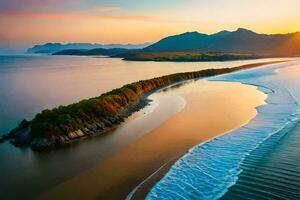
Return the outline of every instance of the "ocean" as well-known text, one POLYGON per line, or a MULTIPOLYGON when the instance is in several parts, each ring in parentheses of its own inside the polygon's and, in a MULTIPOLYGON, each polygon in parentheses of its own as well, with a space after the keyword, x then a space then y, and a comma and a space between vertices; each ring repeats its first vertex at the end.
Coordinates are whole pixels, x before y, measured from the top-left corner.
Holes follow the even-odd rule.
POLYGON ((299 105, 300 93, 299 89, 300 61, 292 61, 287 63, 275 64, 264 67, 208 78, 212 81, 236 81, 257 86, 262 91, 268 95, 265 105, 259 106, 257 109, 258 115, 246 125, 238 129, 198 145, 193 148, 173 165, 170 170, 151 190, 147 195, 147 199, 201 199, 205 200, 222 199, 251 199, 255 200, 266 199, 284 199, 295 200, 300 199, 300 181, 299 176, 300 172, 299 151, 298 145, 300 141, 299 132, 299 105))
MULTIPOLYGON (((35 114, 45 109, 76 102, 82 99, 96 96, 130 82, 141 80, 178 72, 192 71, 210 68, 217 68, 232 67, 250 63, 277 60, 279 59, 268 59, 222 62, 181 63, 163 62, 129 62, 116 58, 36 55, 14 55, 10 56, 0 56, 0 136, 17 126, 21 120, 25 118, 30 120, 35 114)), ((125 145, 129 143, 143 133, 132 134, 126 127, 122 127, 113 133, 106 136, 99 137, 84 141, 67 148, 63 148, 53 152, 43 153, 34 152, 27 148, 17 148, 6 142, 0 145, 0 197, 4 199, 14 199, 18 198, 31 199, 48 189, 94 166, 125 145)))

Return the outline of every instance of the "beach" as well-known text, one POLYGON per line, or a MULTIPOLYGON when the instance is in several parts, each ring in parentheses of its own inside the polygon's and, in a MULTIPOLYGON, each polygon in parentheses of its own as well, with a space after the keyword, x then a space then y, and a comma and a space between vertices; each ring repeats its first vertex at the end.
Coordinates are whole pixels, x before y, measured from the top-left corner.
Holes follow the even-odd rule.
MULTIPOLYGON (((235 184, 222 196, 221 200, 238 200, 247 198, 250 199, 294 199, 296 200, 300 198, 300 176, 298 176, 300 168, 300 148, 299 150, 300 138, 299 107, 298 105, 294 117, 295 124, 285 131, 280 131, 265 142, 258 148, 253 151, 242 163, 240 167, 243 170, 235 184)), ((282 80, 282 85, 287 88, 288 88, 293 97, 289 103, 295 102, 298 104, 300 98, 299 83, 300 70, 299 69, 299 62, 297 62, 285 67, 275 70, 277 78, 282 80)), ((281 116, 284 109, 280 109, 281 116)), ((275 114, 273 118, 277 118, 275 114)))
POLYGON ((298 166, 293 159, 280 162, 277 159, 286 158, 291 157, 295 155, 294 151, 284 152, 270 163, 272 167, 266 168, 255 167, 265 163, 269 160, 268 154, 272 153, 279 143, 289 136, 291 132, 297 125, 299 121, 299 101, 298 78, 291 78, 290 74, 298 73, 297 71, 287 69, 292 66, 295 70, 299 64, 298 60, 288 62, 269 65, 259 68, 208 78, 211 81, 218 81, 239 82, 244 84, 257 86, 259 90, 267 94, 266 104, 257 107, 257 115, 245 125, 240 128, 233 130, 214 139, 197 145, 174 163, 168 172, 151 189, 147 196, 147 200, 162 199, 200 199, 207 200, 224 198, 229 199, 297 199, 300 190, 291 187, 291 183, 298 183, 291 174, 295 174, 298 166), (265 168, 266 173, 260 171, 265 168), (268 172, 271 172, 271 180, 268 172), (272 180, 275 176, 277 180, 272 180), (289 179, 288 184, 285 180, 289 179), (286 169, 289 173, 285 173, 286 169))
MULTIPOLYGON (((165 96, 180 96, 186 101, 186 105, 181 111, 169 118, 147 134, 117 152, 97 166, 55 187, 48 192, 41 196, 45 199, 60 199, 64 198, 81 199, 123 199, 138 185, 162 166, 169 162, 171 163, 186 152, 192 147, 198 144, 237 128, 245 124, 256 115, 256 107, 263 104, 266 97, 266 95, 259 91, 253 86, 244 85, 240 83, 212 82, 204 80, 197 80, 153 94, 158 98, 165 96)), ((168 170, 168 163, 163 170, 168 170)))

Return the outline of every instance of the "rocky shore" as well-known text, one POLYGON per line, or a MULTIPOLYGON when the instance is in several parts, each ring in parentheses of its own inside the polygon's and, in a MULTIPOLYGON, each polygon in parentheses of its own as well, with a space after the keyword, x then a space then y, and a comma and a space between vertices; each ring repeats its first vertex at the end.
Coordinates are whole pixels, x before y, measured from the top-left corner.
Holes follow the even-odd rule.
POLYGON ((45 110, 38 114, 30 121, 23 120, 18 127, 14 129, 0 139, 9 141, 16 146, 29 146, 34 150, 41 151, 54 149, 60 147, 77 140, 105 133, 123 122, 128 116, 146 106, 149 102, 147 96, 151 93, 157 90, 182 81, 201 78, 233 72, 239 70, 248 69, 267 64, 273 64, 278 62, 266 62, 262 63, 250 64, 232 68, 210 69, 192 72, 181 73, 173 74, 151 79, 139 81, 134 83, 128 84, 122 87, 103 94, 101 96, 81 101, 77 103, 66 106, 62 106, 49 110, 45 110))
POLYGON ((30 146, 33 150, 42 151, 49 150, 65 145, 69 143, 89 137, 91 137, 106 133, 114 127, 124 122, 124 119, 128 117, 133 113, 138 111, 148 105, 151 100, 147 99, 145 94, 135 101, 126 107, 121 109, 118 115, 117 115, 100 120, 96 120, 92 123, 86 124, 86 128, 76 130, 71 132, 65 135, 53 135, 49 137, 33 137, 31 134, 31 130, 30 126, 26 127, 18 127, 12 130, 7 134, 0 138, 0 142, 3 142, 7 140, 14 145, 18 147, 23 146, 30 146))

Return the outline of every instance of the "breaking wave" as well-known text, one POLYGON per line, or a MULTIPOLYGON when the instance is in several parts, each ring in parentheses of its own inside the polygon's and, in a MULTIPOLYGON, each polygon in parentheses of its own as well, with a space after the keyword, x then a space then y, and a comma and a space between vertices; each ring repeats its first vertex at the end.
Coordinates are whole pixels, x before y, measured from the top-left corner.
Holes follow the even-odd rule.
POLYGON ((288 63, 271 65, 254 69, 208 78, 212 81, 234 81, 257 86, 259 90, 267 94, 266 104, 257 107, 257 115, 247 124, 238 129, 198 145, 190 150, 174 164, 166 175, 151 189, 146 198, 147 200, 160 199, 196 199, 211 200, 221 198, 229 187, 235 184, 241 171, 241 164, 250 153, 269 140, 278 140, 292 129, 299 120, 298 102, 288 88, 285 87, 284 80, 279 77, 274 70, 288 66, 293 62, 288 63))

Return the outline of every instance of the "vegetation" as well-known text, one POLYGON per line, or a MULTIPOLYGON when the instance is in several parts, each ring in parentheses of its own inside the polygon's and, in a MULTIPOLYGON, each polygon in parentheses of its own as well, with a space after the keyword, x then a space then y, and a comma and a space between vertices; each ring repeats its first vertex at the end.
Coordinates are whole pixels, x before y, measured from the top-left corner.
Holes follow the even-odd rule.
MULTIPOLYGON (((83 100, 77 103, 66 106, 62 106, 49 110, 45 110, 38 114, 36 116, 30 123, 31 127, 31 132, 34 137, 46 137, 54 135, 66 135, 70 132, 85 128, 86 124, 92 124, 93 122, 102 121, 110 117, 114 117, 118 115, 121 109, 125 107, 137 99, 142 94, 161 87, 180 81, 199 77, 213 75, 218 71, 212 70, 206 70, 201 72, 196 72, 177 74, 141 81, 126 85, 120 88, 113 90, 98 97, 92 98, 87 100, 83 100)), ((24 122, 19 125, 23 126, 24 122)))
POLYGON ((123 57, 125 61, 126 60, 139 61, 166 61, 187 62, 208 61, 222 61, 233 60, 250 59, 259 58, 256 56, 245 54, 214 54, 210 53, 192 52, 134 52, 132 53, 125 53, 117 55, 117 57, 123 57))
POLYGON ((238 70, 252 68, 261 65, 275 63, 273 62, 266 63, 262 63, 246 65, 234 68, 210 69, 199 71, 173 74, 151 79, 140 81, 125 85, 122 87, 103 94, 100 96, 88 99, 66 106, 60 106, 51 110, 47 109, 36 115, 33 120, 29 121, 23 120, 19 126, 3 137, 3 139, 11 140, 15 145, 30 145, 33 149, 42 150, 50 148, 68 143, 74 139, 103 132, 106 129, 120 123, 125 118, 144 105, 139 107, 139 103, 143 100, 142 96, 157 89, 182 81, 233 72, 238 70))
POLYGON ((103 94, 101 96, 81 101, 77 103, 66 106, 62 106, 49 110, 47 109, 36 115, 36 116, 31 122, 23 121, 20 126, 28 125, 29 122, 33 136, 40 137, 51 135, 59 135, 64 134, 84 128, 86 124, 90 124, 98 120, 100 121, 108 117, 113 117, 117 115, 121 109, 125 107, 137 99, 142 94, 180 81, 202 77, 206 77, 231 72, 241 68, 224 68, 222 69, 210 69, 199 71, 173 74, 147 80, 143 80, 133 83, 125 85, 122 87, 103 94))

